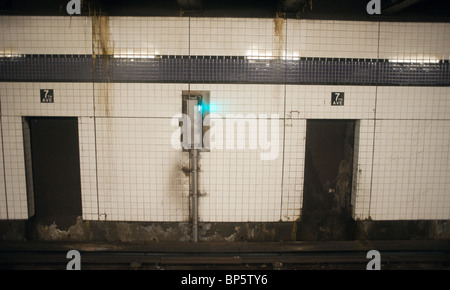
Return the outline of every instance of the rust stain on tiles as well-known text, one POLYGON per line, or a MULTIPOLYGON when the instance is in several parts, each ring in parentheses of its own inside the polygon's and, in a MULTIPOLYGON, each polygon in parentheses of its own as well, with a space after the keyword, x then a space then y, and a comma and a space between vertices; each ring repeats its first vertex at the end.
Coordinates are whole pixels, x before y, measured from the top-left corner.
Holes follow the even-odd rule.
POLYGON ((275 47, 274 56, 278 57, 282 56, 282 52, 284 47, 284 34, 283 27, 284 29, 285 20, 277 15, 274 19, 274 33, 275 37, 274 41, 276 46, 275 47))
POLYGON ((100 105, 104 107, 105 116, 109 117, 111 115, 111 111, 109 99, 109 95, 110 85, 109 86, 111 72, 110 69, 110 64, 111 58, 114 54, 114 44, 111 40, 110 25, 110 20, 108 16, 102 15, 102 11, 98 12, 94 11, 92 17, 93 45, 93 68, 95 71, 97 57, 101 57, 102 70, 106 75, 106 84, 101 86, 99 101, 100 105))

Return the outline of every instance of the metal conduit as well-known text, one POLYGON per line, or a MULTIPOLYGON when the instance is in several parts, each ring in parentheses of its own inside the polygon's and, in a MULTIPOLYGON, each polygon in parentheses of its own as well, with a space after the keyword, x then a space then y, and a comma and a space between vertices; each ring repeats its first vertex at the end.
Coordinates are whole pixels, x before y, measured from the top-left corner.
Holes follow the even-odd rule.
POLYGON ((192 147, 190 152, 191 166, 192 188, 191 192, 192 200, 193 222, 193 227, 192 231, 193 235, 193 242, 198 242, 198 150, 192 147))

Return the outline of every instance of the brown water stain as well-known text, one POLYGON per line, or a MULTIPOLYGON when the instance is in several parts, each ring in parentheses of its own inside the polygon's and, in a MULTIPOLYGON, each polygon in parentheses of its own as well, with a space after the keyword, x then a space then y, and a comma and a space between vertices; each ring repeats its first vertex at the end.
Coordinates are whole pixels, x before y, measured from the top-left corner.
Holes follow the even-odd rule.
POLYGON ((275 56, 278 57, 282 56, 282 52, 284 47, 284 29, 285 22, 284 18, 280 17, 277 15, 274 19, 274 33, 275 37, 274 41, 276 45, 275 50, 275 56))
POLYGON ((110 77, 111 73, 110 68, 110 64, 111 58, 114 54, 114 44, 111 39, 110 26, 110 19, 108 15, 103 15, 101 11, 93 11, 92 20, 93 46, 93 72, 96 68, 97 57, 101 58, 101 65, 102 63, 101 71, 105 72, 106 81, 105 85, 101 86, 99 97, 99 102, 104 109, 105 114, 108 118, 111 114, 111 111, 109 99, 110 84, 110 77))

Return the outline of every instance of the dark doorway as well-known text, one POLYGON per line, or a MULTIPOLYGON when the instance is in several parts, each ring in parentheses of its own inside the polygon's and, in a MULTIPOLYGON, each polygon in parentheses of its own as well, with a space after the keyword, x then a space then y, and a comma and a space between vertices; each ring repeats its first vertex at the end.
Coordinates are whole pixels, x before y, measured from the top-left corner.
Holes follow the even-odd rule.
POLYGON ((302 215, 298 230, 298 240, 345 240, 352 239, 353 226, 354 222, 351 217, 351 197, 354 143, 355 120, 307 120, 305 168, 302 215))
MULTIPOLYGON (((74 224, 78 216, 82 215, 80 171, 78 130, 78 119, 70 117, 29 117, 24 119, 29 126, 30 142, 30 149, 24 148, 31 151, 32 177, 34 200, 34 217, 35 221, 45 224, 55 223, 59 229, 65 229, 74 224)), ((31 152, 25 152, 26 155, 31 152)))

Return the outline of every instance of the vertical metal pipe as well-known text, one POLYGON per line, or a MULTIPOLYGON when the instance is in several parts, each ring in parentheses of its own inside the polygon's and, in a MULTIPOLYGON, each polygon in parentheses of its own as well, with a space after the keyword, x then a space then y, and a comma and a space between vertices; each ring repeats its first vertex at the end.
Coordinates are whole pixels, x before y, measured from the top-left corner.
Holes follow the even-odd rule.
POLYGON ((196 95, 190 95, 186 100, 186 109, 187 117, 190 121, 190 127, 185 131, 189 130, 190 134, 186 140, 189 140, 190 164, 190 185, 191 207, 191 216, 193 224, 192 234, 193 234, 192 242, 198 242, 198 200, 199 196, 198 189, 198 160, 199 152, 198 150, 202 148, 202 115, 201 98, 196 95))
POLYGON ((198 150, 192 147, 191 150, 191 161, 192 161, 191 165, 192 187, 192 199, 193 221, 193 242, 198 242, 198 150))

